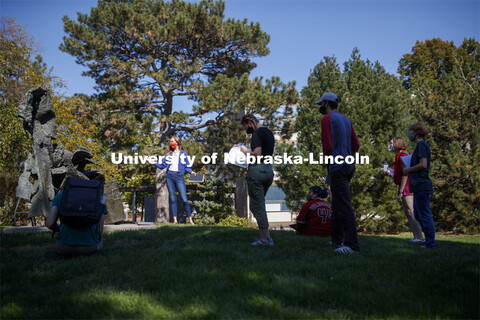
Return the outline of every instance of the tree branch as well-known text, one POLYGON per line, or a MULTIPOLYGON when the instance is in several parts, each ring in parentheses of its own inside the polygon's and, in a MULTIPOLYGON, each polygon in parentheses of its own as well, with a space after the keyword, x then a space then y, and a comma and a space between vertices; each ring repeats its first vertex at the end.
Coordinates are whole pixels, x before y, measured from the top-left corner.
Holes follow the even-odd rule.
POLYGON ((204 124, 200 124, 195 126, 176 126, 172 129, 175 131, 185 131, 189 132, 194 131, 199 129, 204 128, 213 124, 215 124, 216 121, 212 120, 207 120, 204 124))
POLYGON ((459 62, 455 56, 453 56, 453 58, 457 64, 462 76, 462 77, 467 84, 469 86, 473 93, 475 93, 475 91, 471 85, 466 78, 462 68, 459 62))

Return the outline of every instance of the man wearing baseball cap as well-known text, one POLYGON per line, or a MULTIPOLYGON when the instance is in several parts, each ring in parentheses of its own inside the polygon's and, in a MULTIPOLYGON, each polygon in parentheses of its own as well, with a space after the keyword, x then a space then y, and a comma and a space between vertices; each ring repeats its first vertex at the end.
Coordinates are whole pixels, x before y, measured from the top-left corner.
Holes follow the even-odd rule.
MULTIPOLYGON (((351 202, 349 183, 353 177, 355 170, 355 164, 348 164, 343 161, 339 161, 328 166, 328 177, 327 182, 331 185, 332 199, 331 236, 332 244, 340 246, 334 251, 344 253, 350 253, 360 250, 358 239, 356 221, 351 202)), ((337 111, 339 100, 336 94, 329 92, 323 95, 320 100, 314 103, 320 105, 320 111, 324 116, 321 121, 322 139, 323 155, 332 155, 334 159, 343 159, 359 151, 359 142, 352 124, 349 118, 337 111)))

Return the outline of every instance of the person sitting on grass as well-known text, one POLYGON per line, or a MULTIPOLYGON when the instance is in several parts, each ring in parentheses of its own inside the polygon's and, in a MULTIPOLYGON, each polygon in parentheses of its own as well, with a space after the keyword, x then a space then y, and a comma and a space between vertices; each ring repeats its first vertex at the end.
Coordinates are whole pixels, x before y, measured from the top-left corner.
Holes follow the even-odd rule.
MULTIPOLYGON (((70 256, 87 255, 95 253, 103 247, 102 236, 105 218, 108 213, 105 205, 99 223, 86 227, 74 227, 61 222, 59 226, 57 222, 60 217, 59 213, 61 206, 63 194, 63 185, 60 192, 53 198, 49 214, 46 220, 46 226, 54 232, 58 232, 57 241, 56 253, 62 256, 70 256)), ((103 174, 99 171, 94 171, 87 175, 92 180, 101 180, 101 185, 102 193, 103 195, 103 184, 105 179, 103 174)))
POLYGON ((311 235, 323 237, 327 237, 330 236, 330 224, 332 211, 330 206, 321 198, 326 198, 328 195, 328 189, 322 189, 318 186, 310 186, 307 201, 302 207, 296 220, 296 224, 289 225, 296 230, 298 234, 305 235, 311 235))

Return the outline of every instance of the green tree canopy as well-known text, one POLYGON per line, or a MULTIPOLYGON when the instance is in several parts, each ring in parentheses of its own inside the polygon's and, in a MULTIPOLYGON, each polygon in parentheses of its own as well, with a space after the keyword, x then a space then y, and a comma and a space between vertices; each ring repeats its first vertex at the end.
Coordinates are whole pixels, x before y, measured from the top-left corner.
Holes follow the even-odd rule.
MULTIPOLYGON (((215 124, 214 120, 204 121, 201 116, 218 110, 217 105, 204 104, 190 113, 180 112, 174 104, 174 97, 185 96, 196 102, 204 101, 207 84, 215 83, 218 74, 239 77, 253 69, 256 64, 250 59, 268 54, 269 36, 261 30, 259 24, 224 18, 224 2, 202 1, 195 3, 187 3, 183 1, 114 1, 100 0, 97 7, 91 9, 90 14, 78 14, 78 23, 65 16, 63 19, 67 35, 60 49, 75 56, 78 63, 88 68, 85 74, 95 79, 99 93, 93 106, 106 115, 104 133, 119 145, 125 138, 134 134, 127 128, 139 128, 135 123, 154 123, 159 126, 159 141, 162 146, 168 138, 178 131, 191 132, 215 124)), ((141 131, 149 129, 147 124, 141 131)))
POLYGON ((49 89, 55 88, 58 84, 57 79, 53 77, 39 56, 33 39, 13 18, 0 17, 0 92, 1 96, 0 103, 0 191, 0 223, 9 223, 15 208, 15 190, 22 167, 22 163, 26 158, 31 149, 32 137, 23 127, 22 121, 18 116, 18 104, 25 93, 32 87, 43 86, 49 89))
POLYGON ((427 125, 430 134, 427 139, 432 149, 432 168, 431 175, 434 186, 434 193, 432 203, 434 218, 440 228, 446 230, 457 228, 464 231, 476 232, 480 230, 480 84, 480 45, 475 39, 465 39, 458 48, 453 43, 436 38, 422 42, 418 41, 410 53, 403 56, 399 64, 399 71, 404 84, 413 98, 413 114, 416 120, 427 125))
MULTIPOLYGON (((409 99, 399 80, 386 72, 378 62, 373 63, 368 60, 362 60, 358 50, 354 49, 350 59, 345 62, 343 70, 341 70, 334 57, 325 57, 313 70, 308 79, 308 86, 302 89, 302 98, 295 126, 298 136, 298 146, 284 146, 276 151, 286 150, 306 156, 309 152, 316 154, 322 153, 320 122, 322 118, 318 106, 314 104, 325 92, 335 92, 341 99, 338 110, 350 118, 356 131, 360 144, 359 154, 369 156, 370 165, 357 165, 355 176, 351 183, 352 201, 360 229, 374 231, 396 231, 403 230, 405 222, 401 208, 396 200, 396 190, 389 178, 382 176, 379 170, 386 160, 393 164, 394 157, 387 149, 387 145, 391 138, 406 133, 409 120, 409 99)), ((304 198, 310 185, 323 185, 326 174, 326 168, 319 165, 302 165, 295 166, 277 166, 276 170, 280 172, 280 185, 286 194, 289 205, 295 205, 294 200, 304 198)))
MULTIPOLYGON (((246 20, 227 19, 224 14, 225 4, 221 1, 203 0, 193 4, 178 0, 168 1, 139 0, 127 1, 115 1, 99 0, 97 7, 91 9, 90 14, 78 14, 77 23, 67 17, 63 18, 66 35, 60 49, 76 57, 78 63, 89 68, 84 74, 95 79, 99 93, 85 100, 84 115, 97 123, 99 128, 99 138, 104 138, 104 152, 134 150, 140 153, 148 151, 163 154, 168 146, 168 139, 175 134, 183 138, 185 147, 191 155, 200 156, 204 153, 221 152, 244 137, 237 122, 240 115, 249 112, 258 114, 269 123, 281 127, 277 122, 283 117, 278 111, 281 106, 286 113, 299 97, 292 83, 284 84, 277 78, 265 80, 260 78, 250 79, 248 74, 256 65, 251 58, 266 56, 269 52, 267 45, 270 37, 260 29, 259 23, 250 23, 246 20), (191 103, 192 111, 186 113, 191 103)), ((132 169, 123 168, 124 173, 130 177, 149 176, 153 178, 154 166, 132 169)))
MULTIPOLYGON (((93 123, 77 115, 78 98, 65 98, 60 92, 64 86, 60 78, 56 77, 43 61, 37 50, 37 46, 32 37, 26 33, 23 27, 17 24, 13 18, 2 17, 0 21, 0 64, 1 68, 0 81, 0 91, 1 95, 0 104, 0 191, 0 223, 9 223, 15 209, 15 191, 22 168, 33 143, 31 135, 23 128, 22 119, 18 117, 18 105, 21 99, 28 90, 40 86, 44 87, 50 91, 53 105, 57 116, 56 120, 58 125, 56 143, 62 143, 67 150, 73 151, 80 145, 91 148, 95 156, 95 160, 105 163, 98 155, 99 145, 98 141, 92 139, 96 134, 97 129, 93 123)), ((25 211, 25 207, 21 206, 19 211, 25 211)))

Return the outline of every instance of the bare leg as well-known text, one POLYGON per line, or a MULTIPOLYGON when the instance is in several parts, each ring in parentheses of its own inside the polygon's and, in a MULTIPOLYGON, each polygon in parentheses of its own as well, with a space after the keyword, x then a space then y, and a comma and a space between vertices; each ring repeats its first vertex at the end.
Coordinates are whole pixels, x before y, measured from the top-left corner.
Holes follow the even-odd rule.
POLYGON ((260 240, 264 242, 267 242, 270 237, 269 229, 268 228, 266 229, 259 229, 260 233, 260 240))
POLYGON ((402 199, 402 204, 404 211, 405 214, 408 220, 409 225, 415 239, 422 239, 423 241, 423 236, 421 227, 419 223, 415 218, 414 215, 413 200, 413 196, 404 196, 402 199))

